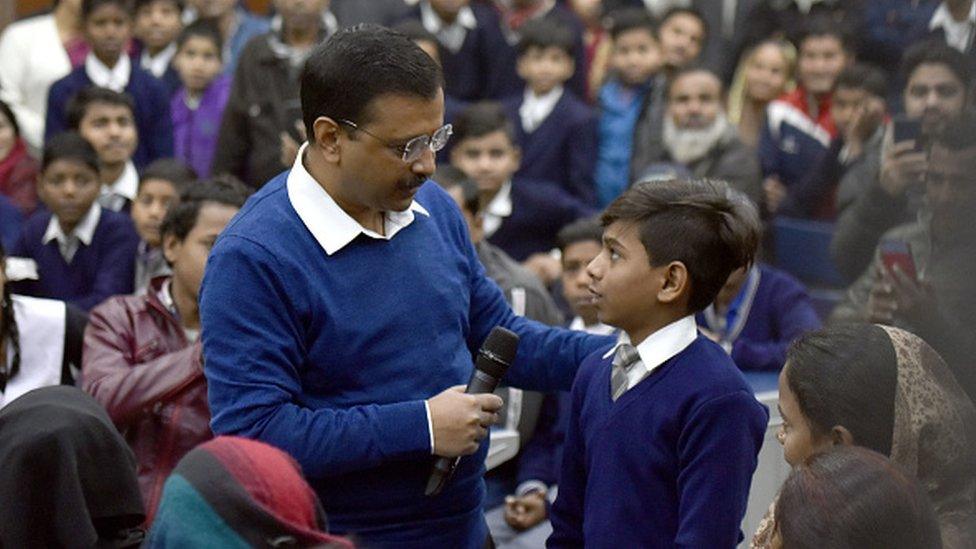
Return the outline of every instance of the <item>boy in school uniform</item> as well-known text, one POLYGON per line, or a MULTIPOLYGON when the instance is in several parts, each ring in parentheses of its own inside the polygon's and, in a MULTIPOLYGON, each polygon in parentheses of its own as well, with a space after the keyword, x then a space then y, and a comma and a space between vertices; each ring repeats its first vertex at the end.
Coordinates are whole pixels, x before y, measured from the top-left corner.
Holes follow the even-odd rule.
POLYGON ((176 40, 183 27, 182 20, 183 0, 136 0, 133 34, 137 40, 137 47, 132 56, 139 66, 161 81, 166 89, 168 96, 172 96, 180 88, 180 80, 173 63, 177 48, 176 40))
POLYGON ((102 207, 115 212, 129 212, 138 190, 139 174, 133 159, 139 139, 134 116, 135 107, 130 96, 105 88, 90 87, 82 90, 70 101, 67 111, 68 127, 77 132, 95 148, 98 157, 102 187, 98 200, 102 207))
POLYGON ((575 71, 574 51, 576 41, 571 28, 549 20, 541 19, 528 22, 522 27, 518 50, 517 72, 526 83, 523 93, 509 98, 504 104, 511 120, 515 123, 517 142, 523 154, 523 161, 517 175, 533 179, 548 179, 561 185, 566 191, 587 203, 594 203, 593 174, 597 151, 596 123, 592 110, 564 85, 575 71))
POLYGON ((74 96, 85 88, 96 86, 127 93, 132 98, 134 118, 141 140, 133 156, 134 165, 141 167, 158 158, 171 157, 173 152, 173 136, 169 105, 169 97, 162 83, 142 68, 135 66, 124 50, 131 36, 132 18, 125 0, 82 0, 82 13, 85 35, 92 49, 84 64, 53 84, 49 92, 45 131, 46 140, 68 128, 67 105, 74 96))
POLYGON ((603 248, 586 269, 592 280, 589 287, 600 321, 620 328, 626 336, 609 352, 599 351, 584 360, 575 379, 558 496, 552 510, 553 535, 548 539, 548 547, 733 547, 743 539, 739 526, 745 513, 749 489, 769 415, 723 348, 697 332, 694 315, 711 303, 733 270, 752 263, 761 230, 755 207, 723 183, 703 179, 638 183, 615 200, 602 215, 603 248))
POLYGON ((9 255, 31 259, 36 263, 38 280, 16 283, 15 292, 25 295, 62 300, 88 311, 112 295, 131 293, 133 288, 133 265, 139 238, 129 217, 103 208, 96 201, 101 189, 97 154, 90 144, 75 132, 69 132, 52 138, 44 148, 41 174, 38 181, 38 194, 48 210, 35 213, 27 222, 20 237, 9 255))

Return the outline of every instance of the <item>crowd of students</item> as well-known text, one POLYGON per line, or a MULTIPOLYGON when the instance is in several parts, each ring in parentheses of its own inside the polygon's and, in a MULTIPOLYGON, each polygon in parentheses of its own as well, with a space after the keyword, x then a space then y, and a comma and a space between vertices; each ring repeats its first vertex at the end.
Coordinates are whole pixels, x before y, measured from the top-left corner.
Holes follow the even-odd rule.
POLYGON ((14 22, 0 33, 0 403, 0 440, 23 439, 23 445, 0 444, 0 494, 32 504, 0 509, 0 544, 141 543, 144 528, 149 546, 252 544, 278 535, 300 545, 349 546, 354 542, 325 534, 325 516, 291 458, 275 449, 211 432, 198 299, 210 248, 253 191, 295 163, 306 137, 300 84, 306 60, 318 45, 356 23, 378 23, 397 30, 426 52, 443 70, 445 134, 435 180, 454 199, 466 220, 474 251, 516 314, 551 325, 618 338, 618 344, 581 364, 572 393, 546 393, 534 404, 538 417, 517 457, 488 474, 487 519, 498 547, 735 545, 769 415, 739 372, 779 372, 781 443, 793 471, 752 542, 755 547, 969 547, 976 544, 976 331, 976 291, 967 276, 976 270, 976 236, 969 218, 976 204, 976 115, 970 112, 976 66, 976 0, 871 0, 273 0, 269 14, 255 14, 233 0, 56 0, 50 12, 14 22), (776 266, 769 231, 783 218, 829 223, 831 266, 850 287, 832 311, 818 310, 802 283, 776 266), (70 470, 77 484, 40 489, 34 453, 54 448, 59 457, 43 466, 70 470), (59 492, 85 516, 61 523, 33 513, 59 492), (126 463, 103 480, 77 457, 96 452, 126 463), (249 482, 257 475, 273 480, 291 501, 272 500, 249 482), (38 424, 56 433, 52 443, 39 440, 38 424), (76 384, 82 391, 40 387, 76 384))

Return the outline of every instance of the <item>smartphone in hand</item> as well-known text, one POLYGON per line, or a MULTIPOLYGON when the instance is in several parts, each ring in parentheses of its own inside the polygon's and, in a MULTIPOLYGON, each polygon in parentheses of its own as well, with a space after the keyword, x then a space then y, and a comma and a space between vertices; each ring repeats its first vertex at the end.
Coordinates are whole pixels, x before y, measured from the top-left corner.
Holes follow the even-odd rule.
POLYGON ((914 260, 911 252, 910 245, 906 242, 895 240, 885 240, 880 243, 880 250, 882 262, 889 275, 894 277, 896 265, 900 271, 914 281, 918 282, 918 274, 914 260))
POLYGON ((924 151, 923 137, 921 133, 921 122, 917 119, 910 119, 903 115, 894 118, 893 123, 893 139, 895 143, 899 143, 907 141, 914 141, 915 145, 914 150, 921 152, 924 151))

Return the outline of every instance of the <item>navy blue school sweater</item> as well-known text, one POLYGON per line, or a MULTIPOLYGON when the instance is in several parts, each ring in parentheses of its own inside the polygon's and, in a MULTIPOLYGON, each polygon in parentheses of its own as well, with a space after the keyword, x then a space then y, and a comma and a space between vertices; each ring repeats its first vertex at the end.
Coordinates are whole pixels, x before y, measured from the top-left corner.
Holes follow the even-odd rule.
POLYGON ((503 103, 516 129, 516 138, 522 152, 521 166, 516 175, 528 179, 548 180, 558 183, 568 192, 587 204, 595 204, 595 193, 593 179, 598 150, 597 123, 593 110, 574 95, 572 91, 566 89, 548 117, 533 132, 526 132, 523 127, 519 110, 524 102, 524 93, 511 97, 503 103))
POLYGON ((743 538, 739 528, 746 510, 748 494, 768 420, 768 411, 755 399, 749 385, 721 347, 700 335, 688 348, 666 362, 614 402, 610 398, 611 358, 595 352, 582 364, 573 388, 570 421, 565 441, 558 497, 552 509, 553 534, 548 541, 548 548, 575 547, 600 548, 733 548, 743 538))
POLYGON ((80 244, 70 263, 66 263, 60 252, 57 240, 53 240, 45 245, 42 241, 52 215, 49 211, 38 211, 26 222, 22 235, 8 255, 31 258, 37 263, 39 280, 20 282, 15 287, 17 293, 37 297, 62 300, 85 310, 91 309, 111 296, 133 293, 135 259, 140 239, 129 216, 103 208, 90 245, 80 244))
MULTIPOLYGON (((132 97, 135 107, 134 116, 138 133, 138 146, 132 159, 137 168, 143 168, 155 159, 172 157, 174 149, 172 121, 170 110, 170 97, 163 83, 146 71, 137 66, 137 62, 133 61, 129 81, 124 91, 132 97)), ((67 124, 66 107, 71 98, 79 91, 93 85, 83 64, 51 86, 48 97, 45 130, 45 140, 68 129, 67 124)))
POLYGON ((486 277, 455 202, 434 182, 425 183, 414 200, 426 210, 388 241, 359 236, 332 255, 326 254, 288 200, 287 171, 264 185, 226 228, 211 253, 201 291, 200 304, 205 365, 214 432, 256 438, 288 451, 299 463, 323 503, 333 533, 354 533, 364 546, 482 548, 488 532, 482 514, 486 439, 475 454, 461 459, 454 477, 437 498, 422 495, 433 463, 424 401, 453 385, 466 384, 473 369, 472 355, 495 325, 507 326, 521 336, 517 357, 505 380, 511 386, 544 391, 570 388, 578 363, 599 347, 608 348, 613 340, 550 327, 513 315, 497 285, 486 277))

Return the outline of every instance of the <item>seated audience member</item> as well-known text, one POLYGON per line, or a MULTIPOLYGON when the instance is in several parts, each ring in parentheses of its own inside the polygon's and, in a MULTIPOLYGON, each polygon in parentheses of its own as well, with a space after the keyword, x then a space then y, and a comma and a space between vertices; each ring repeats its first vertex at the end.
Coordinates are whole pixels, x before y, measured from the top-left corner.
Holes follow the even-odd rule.
POLYGON ((20 211, 22 215, 27 216, 31 215, 37 207, 36 182, 38 170, 38 162, 30 156, 25 142, 22 138, 18 122, 11 108, 5 103, 0 100, 0 195, 10 200, 20 211))
POLYGON ((803 33, 798 40, 797 88, 769 104, 759 142, 758 151, 764 178, 765 205, 774 210, 786 195, 789 188, 800 181, 814 163, 828 148, 836 133, 830 110, 833 90, 838 76, 853 59, 853 47, 844 27, 824 17, 811 17, 807 22, 803 33))
POLYGON ((679 164, 697 177, 723 180, 755 202, 761 199, 761 174, 755 152, 738 138, 735 126, 730 123, 723 104, 724 91, 721 79, 707 69, 685 68, 671 75, 665 96, 665 111, 661 134, 648 143, 641 156, 649 163, 643 166, 634 165, 636 179, 642 179, 645 171, 656 164, 679 164))
POLYGON ((164 255, 173 272, 172 276, 154 279, 144 296, 118 296, 93 309, 85 338, 85 350, 81 375, 81 387, 103 405, 136 454, 139 465, 139 483, 147 511, 147 524, 152 522, 164 482, 179 459, 196 445, 212 437, 199 335, 200 327, 197 299, 208 253, 219 234, 244 203, 248 194, 244 185, 233 181, 216 180, 197 183, 186 190, 180 202, 169 211, 160 231, 164 255))
POLYGON ((543 180, 538 181, 514 177, 520 165, 521 153, 515 141, 514 128, 500 103, 483 102, 470 106, 460 114, 454 127, 451 163, 477 183, 484 207, 483 228, 486 240, 501 249, 517 261, 524 261, 535 253, 546 253, 554 247, 556 233, 566 224, 593 213, 588 207, 554 183, 543 180))
POLYGON ((965 56, 946 46, 923 43, 910 47, 903 60, 902 80, 906 82, 902 97, 906 121, 897 123, 912 129, 913 123, 917 125, 917 137, 913 139, 907 134, 895 136, 895 123, 888 125, 880 158, 867 156, 862 169, 863 176, 845 178, 839 190, 841 210, 831 247, 831 256, 839 270, 848 280, 854 280, 868 267, 879 239, 890 228, 916 220, 924 192, 924 176, 928 162, 925 149, 950 120, 959 116, 967 106, 972 82, 972 74, 965 56))
POLYGON ((847 67, 838 77, 832 99, 831 116, 837 135, 832 140, 829 147, 796 183, 787 190, 780 203, 766 202, 770 213, 796 218, 809 218, 831 220, 856 197, 851 195, 861 192, 860 184, 867 176, 866 172, 877 166, 881 152, 884 133, 883 123, 886 112, 887 83, 884 73, 871 65, 855 64, 847 67))
POLYGON ((571 28, 545 19, 528 22, 521 29, 517 52, 517 72, 526 83, 523 92, 506 100, 504 104, 509 117, 515 124, 517 142, 523 156, 517 176, 532 179, 547 179, 559 184, 569 193, 588 204, 593 202, 593 173, 597 150, 596 122, 592 110, 564 86, 574 72, 574 49, 576 41, 571 28))
POLYGON ((607 74, 610 55, 612 48, 609 31, 606 27, 604 19, 605 11, 603 3, 599 0, 570 0, 567 5, 583 24, 584 65, 582 69, 586 85, 586 94, 582 97, 588 104, 594 104, 598 97, 599 91, 605 80, 607 74))
POLYGON ((126 92, 132 98, 133 117, 141 139, 132 157, 136 166, 143 167, 155 159, 173 156, 173 138, 168 95, 162 83, 143 69, 134 65, 124 50, 130 38, 132 21, 127 2, 123 0, 83 0, 82 7, 86 37, 93 49, 86 59, 85 64, 52 85, 48 97, 45 131, 46 140, 69 128, 68 104, 80 91, 93 86, 107 88, 118 93, 126 92))
MULTIPOLYGON (((932 501, 940 524, 943 546, 948 548, 969 547, 976 524, 976 476, 973 471, 976 458, 976 410, 937 353, 917 336, 896 328, 858 323, 846 323, 807 334, 795 342, 788 352, 786 364, 779 377, 779 407, 783 422, 777 435, 787 462, 794 467, 801 465, 814 453, 839 445, 862 446, 889 457, 893 462, 918 479, 932 501)), ((775 503, 753 540, 753 547, 770 547, 777 521, 775 503)))
POLYGON ((761 131, 766 122, 766 113, 769 103, 790 91, 795 84, 794 78, 796 61, 796 49, 792 44, 781 39, 771 39, 760 43, 745 53, 743 60, 736 70, 730 87, 727 110, 730 121, 736 125, 740 139, 749 146, 755 148, 758 144, 761 131))
POLYGON ((174 63, 179 76, 180 85, 170 104, 173 123, 175 156, 194 169, 198 176, 204 178, 209 176, 215 153, 222 117, 229 98, 232 81, 231 76, 222 74, 221 47, 220 36, 216 26, 211 21, 202 20, 193 23, 183 30, 176 43, 177 50, 174 63))
POLYGON ((618 327, 628 336, 609 352, 597 351, 582 362, 574 384, 558 494, 552 510, 553 533, 547 542, 550 548, 591 546, 610 547, 733 547, 743 539, 739 528, 745 513, 748 493, 769 416, 723 348, 698 334, 694 315, 712 302, 732 271, 752 262, 761 231, 755 207, 720 181, 673 181, 636 183, 602 213, 603 245, 599 256, 587 266, 599 321, 618 327))
POLYGON ((271 29, 270 22, 267 18, 256 15, 249 11, 244 4, 235 0, 188 0, 188 6, 184 13, 184 23, 189 24, 198 19, 210 20, 216 23, 220 32, 223 46, 222 50, 223 68, 225 74, 230 75, 234 74, 245 47, 252 38, 266 33, 271 29))
POLYGON ((135 266, 134 292, 138 295, 145 294, 152 278, 172 274, 162 249, 161 226, 170 208, 179 201, 180 194, 198 178, 192 169, 176 159, 161 159, 151 164, 144 172, 140 180, 137 195, 132 207, 131 218, 140 237, 135 266))
POLYGON ((77 308, 60 301, 33 298, 13 294, 5 272, 6 256, 2 243, 0 243, 0 408, 22 395, 39 387, 62 384, 74 385, 75 375, 81 365, 82 338, 87 321, 86 315, 77 308))
MULTIPOLYGON (((860 61, 873 63, 881 67, 891 77, 898 73, 905 52, 916 44, 924 41, 929 32, 929 25, 935 11, 939 6, 939 0, 929 0, 920 2, 900 0, 874 0, 863 4, 863 13, 861 33, 861 46, 858 52, 858 57, 860 61)), ((971 0, 963 0, 964 4, 971 0)))
POLYGON ((828 547, 835 549, 859 549, 867 547, 883 547, 889 549, 929 549, 941 547, 939 527, 933 507, 923 488, 916 479, 878 453, 861 447, 847 447, 816 454, 792 472, 783 485, 776 507, 778 547, 808 549, 828 547))
POLYGON ((90 87, 79 92, 69 103, 67 111, 69 129, 77 132, 93 146, 98 156, 100 170, 101 188, 98 201, 102 207, 117 212, 129 212, 138 189, 139 174, 133 159, 140 138, 134 118, 135 107, 130 96, 104 88, 90 87))
POLYGON ((90 397, 75 387, 45 387, 27 393, 0 411, 0 463, 0 491, 9 502, 0 507, 0 545, 7 547, 99 547, 140 548, 145 535, 141 525, 145 516, 136 478, 136 464, 132 453, 101 407, 90 397))
POLYGON ((354 546, 349 540, 325 533, 327 521, 317 496, 302 475, 301 469, 291 456, 273 446, 257 441, 231 436, 221 436, 195 448, 179 461, 172 474, 166 481, 158 516, 147 538, 145 547, 152 548, 278 546, 297 547, 317 547, 350 549, 354 546))
POLYGON ((968 114, 949 123, 946 130, 932 142, 925 180, 925 205, 917 221, 900 226, 886 233, 879 244, 872 264, 850 288, 845 299, 834 312, 834 318, 854 318, 894 325, 916 333, 935 348, 945 360, 966 392, 976 399, 976 367, 971 359, 976 355, 976 289, 969 281, 976 270, 976 228, 971 219, 976 206, 976 115, 968 114))
POLYGON ((17 207, 4 196, 0 194, 0 245, 8 247, 12 246, 19 237, 21 232, 24 221, 24 217, 17 207))
POLYGON ((609 80, 602 87, 599 94, 598 152, 594 176, 594 183, 598 206, 604 207, 614 200, 631 182, 631 159, 634 147, 634 131, 643 108, 651 95, 663 96, 663 85, 655 78, 663 66, 663 60, 653 21, 644 9, 634 8, 612 13, 610 28, 612 43, 609 80))
POLYGON ((169 96, 174 95, 180 86, 180 79, 172 63, 176 53, 176 40, 182 28, 182 20, 183 0, 135 0, 133 35, 137 41, 137 49, 133 56, 139 66, 151 74, 162 82, 169 96))
POLYGON ((975 68, 971 57, 974 53, 972 31, 975 9, 973 0, 942 0, 939 4, 926 26, 930 32, 930 37, 966 55, 970 62, 970 67, 975 68))
MULTIPOLYGON (((301 120, 300 87, 299 82, 302 68, 313 47, 327 39, 338 30, 335 20, 327 10, 328 0, 314 0, 305 2, 275 1, 280 23, 274 29, 250 41, 241 55, 220 127, 211 174, 231 174, 252 187, 260 186, 289 167, 282 163, 282 150, 286 144, 285 136, 296 142, 305 142, 305 131, 301 120)), ((359 67, 348 67, 352 71, 359 67)))
POLYGON ((820 328, 821 322, 803 285, 787 273, 766 265, 754 265, 733 271, 713 303, 697 316, 699 327, 704 334, 721 345, 730 355, 741 370, 778 370, 783 366, 788 346, 801 334, 820 328))
POLYGON ((113 295, 131 293, 133 289, 133 269, 139 238, 129 217, 101 207, 96 201, 100 188, 97 156, 91 145, 77 134, 69 132, 55 137, 45 146, 37 192, 48 210, 35 213, 26 223, 21 237, 10 251, 10 255, 32 259, 36 264, 38 280, 18 282, 14 287, 15 292, 30 296, 63 300, 87 311, 113 295))

